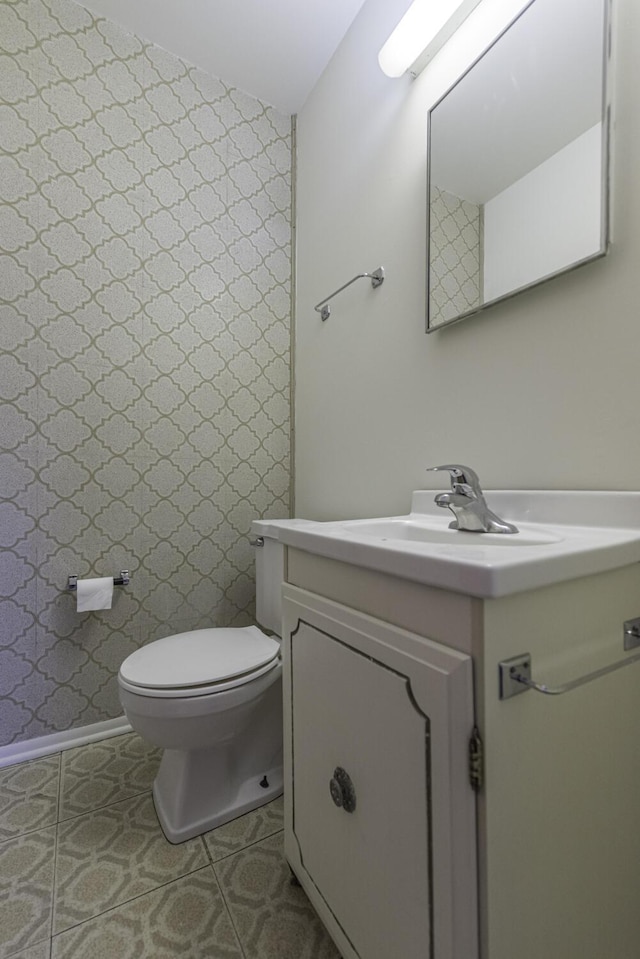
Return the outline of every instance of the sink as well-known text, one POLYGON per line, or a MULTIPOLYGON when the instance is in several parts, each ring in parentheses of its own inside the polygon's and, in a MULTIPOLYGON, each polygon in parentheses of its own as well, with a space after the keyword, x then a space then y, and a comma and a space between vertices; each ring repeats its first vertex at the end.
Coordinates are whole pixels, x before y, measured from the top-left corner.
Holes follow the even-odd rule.
POLYGON ((640 562, 640 492, 594 491, 484 491, 488 504, 502 519, 515 523, 520 532, 512 534, 463 532, 449 528, 451 513, 434 505, 434 490, 413 492, 411 510, 407 515, 321 522, 302 520, 283 522, 278 536, 286 545, 325 557, 433 586, 484 598, 499 597, 640 562))
MULTIPOLYGON (((559 542, 561 537, 549 530, 539 529, 530 524, 525 527, 521 525, 517 534, 478 533, 461 531, 449 528, 448 524, 434 522, 408 517, 392 517, 379 519, 347 521, 334 524, 337 530, 343 530, 345 535, 373 537, 383 542, 397 539, 416 542, 447 545, 485 548, 489 546, 516 548, 559 542)), ((327 531, 331 524, 326 524, 327 531)))

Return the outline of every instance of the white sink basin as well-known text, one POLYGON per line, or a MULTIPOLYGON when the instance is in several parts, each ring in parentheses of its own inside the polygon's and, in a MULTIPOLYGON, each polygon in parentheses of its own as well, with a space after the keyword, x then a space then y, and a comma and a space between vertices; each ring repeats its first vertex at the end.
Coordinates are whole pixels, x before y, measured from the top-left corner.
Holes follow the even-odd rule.
POLYGON ((498 597, 616 568, 640 561, 640 492, 543 491, 484 491, 489 507, 503 519, 519 526, 517 534, 471 533, 449 529, 451 513, 434 505, 435 491, 415 491, 410 515, 329 522, 291 521, 282 523, 279 538, 290 546, 333 559, 431 585, 480 597, 498 597))
POLYGON ((559 542, 561 537, 550 530, 538 528, 531 524, 520 525, 518 534, 475 533, 450 529, 447 523, 443 524, 440 517, 435 517, 430 522, 428 517, 420 518, 410 516, 365 520, 346 521, 334 524, 325 524, 326 529, 333 525, 337 531, 342 531, 347 536, 361 536, 372 537, 382 542, 397 539, 421 543, 484 548, 490 545, 498 547, 514 547, 519 548, 559 542))

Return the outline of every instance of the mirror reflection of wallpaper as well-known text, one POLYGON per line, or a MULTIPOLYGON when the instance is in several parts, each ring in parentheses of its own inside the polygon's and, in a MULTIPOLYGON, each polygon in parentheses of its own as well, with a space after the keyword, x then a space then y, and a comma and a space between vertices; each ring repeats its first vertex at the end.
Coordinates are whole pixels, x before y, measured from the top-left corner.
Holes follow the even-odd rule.
POLYGON ((2 450, 0 460, 0 745, 121 716, 115 676, 123 658, 145 642, 169 633, 210 625, 247 624, 253 615, 253 552, 248 539, 251 518, 289 513, 291 119, 67 0, 15 0, 0 3, 0 236, 0 378, 2 450), (108 575, 130 568, 131 586, 116 590, 111 611, 77 614, 73 595, 65 590, 68 575, 108 575))
POLYGON ((429 283, 429 297, 430 325, 437 325, 478 306, 481 301, 481 207, 432 185, 430 194, 429 283))

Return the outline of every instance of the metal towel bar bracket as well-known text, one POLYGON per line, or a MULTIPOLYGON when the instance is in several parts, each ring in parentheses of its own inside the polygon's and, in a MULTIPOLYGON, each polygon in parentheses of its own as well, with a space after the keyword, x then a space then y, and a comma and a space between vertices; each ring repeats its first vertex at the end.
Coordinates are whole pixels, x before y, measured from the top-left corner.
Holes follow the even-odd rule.
POLYGON ((640 651, 633 655, 617 661, 605 667, 598 669, 562 685, 552 686, 536 682, 531 677, 532 662, 530 654, 526 653, 503 661, 498 664, 499 670, 499 699, 508 699, 532 689, 545 695, 555 696, 562 695, 601 677, 640 661, 640 651))
POLYGON ((331 311, 328 305, 328 301, 341 292, 357 280, 361 278, 370 278, 373 290, 377 288, 384 282, 384 271, 383 267, 379 267, 371 273, 362 273, 357 275, 349 281, 322 300, 314 307, 315 311, 320 312, 322 321, 325 321, 330 315, 331 311))

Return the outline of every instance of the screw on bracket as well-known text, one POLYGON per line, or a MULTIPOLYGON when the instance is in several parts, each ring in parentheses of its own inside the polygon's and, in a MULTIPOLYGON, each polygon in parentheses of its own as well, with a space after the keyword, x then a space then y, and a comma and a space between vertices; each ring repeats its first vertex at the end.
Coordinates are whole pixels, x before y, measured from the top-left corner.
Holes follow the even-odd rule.
POLYGON ((525 692, 528 690, 528 686, 516 678, 521 677, 527 680, 531 680, 531 655, 527 653, 499 662, 499 699, 507 699, 525 692))

